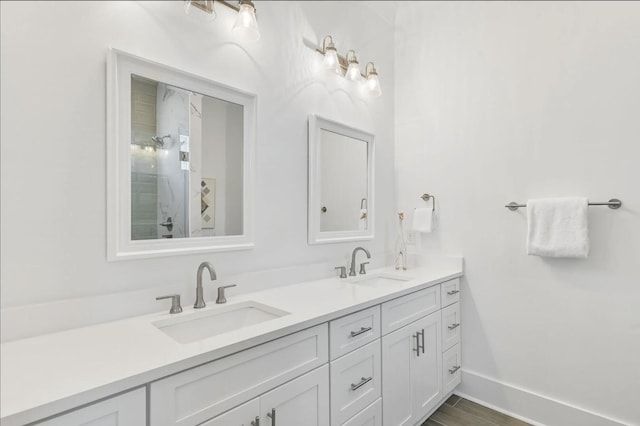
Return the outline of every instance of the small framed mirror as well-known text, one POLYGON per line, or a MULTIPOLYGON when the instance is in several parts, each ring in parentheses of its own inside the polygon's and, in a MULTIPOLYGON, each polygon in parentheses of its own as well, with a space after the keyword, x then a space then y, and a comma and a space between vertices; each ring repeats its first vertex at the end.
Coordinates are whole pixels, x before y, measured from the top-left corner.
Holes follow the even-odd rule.
POLYGON ((372 239, 374 235, 374 134, 315 115, 309 115, 309 122, 308 228, 308 244, 318 244, 372 239))
POLYGON ((164 65, 153 62, 116 50, 110 50, 108 60, 108 147, 107 151, 108 239, 108 260, 115 260, 253 248, 253 174, 256 103, 255 95, 164 65))

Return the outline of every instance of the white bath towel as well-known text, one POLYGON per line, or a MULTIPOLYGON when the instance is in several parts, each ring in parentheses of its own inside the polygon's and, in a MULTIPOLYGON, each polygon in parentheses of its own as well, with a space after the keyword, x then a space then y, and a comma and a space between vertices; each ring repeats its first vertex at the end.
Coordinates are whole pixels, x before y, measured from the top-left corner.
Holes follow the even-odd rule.
POLYGON ((431 233, 434 229, 434 213, 431 207, 425 207, 423 208, 417 208, 414 210, 413 221, 413 230, 418 232, 425 233, 431 233))
POLYGON ((533 199, 527 201, 527 215, 528 223, 527 250, 528 254, 547 257, 581 258, 587 258, 589 251, 588 222, 588 199, 583 197, 533 199))

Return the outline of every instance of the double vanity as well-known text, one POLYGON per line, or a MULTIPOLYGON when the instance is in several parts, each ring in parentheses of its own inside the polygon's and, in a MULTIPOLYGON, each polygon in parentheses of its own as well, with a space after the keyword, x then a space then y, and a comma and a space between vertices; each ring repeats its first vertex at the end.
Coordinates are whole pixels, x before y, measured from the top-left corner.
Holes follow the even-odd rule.
POLYGON ((247 426, 324 425, 416 425, 425 420, 451 393, 460 380, 459 277, 463 274, 460 263, 446 263, 408 270, 381 269, 348 278, 331 278, 289 285, 241 295, 228 294, 226 304, 210 303, 200 310, 189 307, 177 315, 164 312, 2 344, 2 376, 1 417, 3 425, 41 424, 46 425, 243 425, 247 426))
MULTIPOLYGON (((335 277, 268 288, 254 293, 220 287, 216 301, 204 301, 202 275, 216 279, 213 266, 204 262, 198 270, 195 305, 183 308, 178 294, 158 297, 167 309, 163 312, 5 343, 1 347, 0 419, 3 425, 182 426, 372 426, 419 425, 444 401, 460 381, 460 323, 459 294, 462 260, 432 262, 426 267, 400 271, 392 269, 366 270, 368 261, 356 262, 356 254, 368 251, 358 246, 352 253, 349 275, 342 265, 335 277)), ((107 234, 107 259, 113 261, 250 249, 254 247, 256 96, 178 69, 113 50, 108 55, 107 234)), ((374 240, 374 134, 312 114, 309 119, 308 245, 374 240)), ((260 281, 253 288, 266 288, 260 281)))

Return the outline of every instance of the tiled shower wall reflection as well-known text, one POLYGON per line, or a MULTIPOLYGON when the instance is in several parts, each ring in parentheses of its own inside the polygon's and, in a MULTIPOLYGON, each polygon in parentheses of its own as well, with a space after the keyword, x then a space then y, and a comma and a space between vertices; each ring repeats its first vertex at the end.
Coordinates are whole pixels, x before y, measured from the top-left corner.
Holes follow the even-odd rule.
POLYGON ((131 111, 132 115, 131 174, 131 204, 132 210, 131 233, 132 240, 157 239, 157 161, 156 152, 151 138, 156 135, 156 109, 157 87, 156 83, 132 79, 131 83, 132 99, 131 111))

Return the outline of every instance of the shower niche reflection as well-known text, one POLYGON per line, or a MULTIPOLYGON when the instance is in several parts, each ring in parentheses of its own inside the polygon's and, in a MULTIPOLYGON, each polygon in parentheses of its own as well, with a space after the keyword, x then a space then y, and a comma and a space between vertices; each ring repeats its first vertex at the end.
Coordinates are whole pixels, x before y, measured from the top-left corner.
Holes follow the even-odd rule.
POLYGON ((107 151, 107 259, 115 260, 253 248, 254 149, 256 115, 256 99, 254 95, 190 73, 116 50, 111 48, 108 58, 108 117, 109 141, 107 151))
POLYGON ((241 235, 243 231, 242 216, 242 128, 243 106, 205 95, 133 74, 131 80, 131 240, 241 235))

